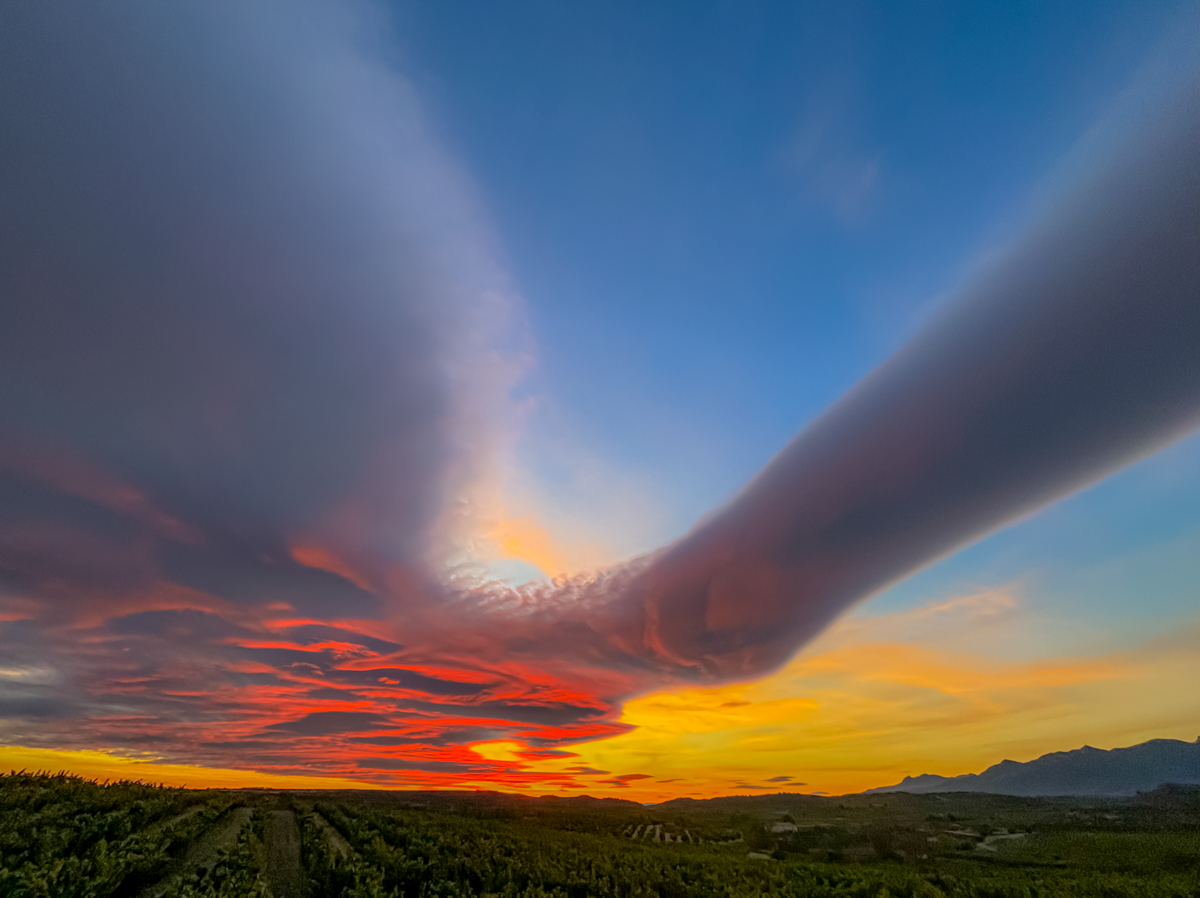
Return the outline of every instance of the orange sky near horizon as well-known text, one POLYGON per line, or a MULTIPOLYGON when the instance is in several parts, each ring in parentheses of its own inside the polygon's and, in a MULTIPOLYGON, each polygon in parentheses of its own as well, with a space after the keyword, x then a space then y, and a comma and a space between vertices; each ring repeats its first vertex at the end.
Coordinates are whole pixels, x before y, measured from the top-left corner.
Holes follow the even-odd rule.
POLYGON ((466 774, 387 784, 372 778, 309 776, 173 764, 156 756, 0 746, 0 769, 63 770, 99 780, 129 778, 174 785, 233 788, 427 788, 492 789, 528 794, 586 794, 651 802, 676 798, 783 791, 840 794, 896 783, 905 775, 975 773, 1005 758, 1022 761, 1087 744, 1102 748, 1121 747, 1154 738, 1194 739, 1200 699, 1173 686, 1200 679, 1200 659, 1192 648, 1200 634, 1200 621, 1124 651, 1088 657, 1015 660, 1002 657, 1034 627, 1047 626, 1020 603, 1016 590, 998 590, 887 615, 852 614, 835 625, 776 674, 752 683, 663 690, 628 701, 620 718, 628 732, 543 752, 511 739, 479 741, 468 748, 482 762, 501 766, 509 775, 500 779, 481 766, 478 780, 466 774), (982 640, 995 645, 993 656, 963 649, 982 640))

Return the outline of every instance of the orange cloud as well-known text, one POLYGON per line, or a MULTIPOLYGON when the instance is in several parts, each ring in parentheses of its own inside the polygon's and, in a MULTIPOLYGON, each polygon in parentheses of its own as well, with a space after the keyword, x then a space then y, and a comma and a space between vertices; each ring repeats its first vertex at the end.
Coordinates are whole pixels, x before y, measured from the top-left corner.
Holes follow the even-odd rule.
MULTIPOLYGON (((295 620, 270 628, 271 638, 242 635, 234 642, 245 650, 285 651, 296 661, 272 684, 241 689, 236 698, 246 715, 225 724, 224 740, 272 738, 277 744, 273 759, 253 762, 257 771, 163 763, 163 759, 100 751, 0 747, 0 767, 66 769, 89 776, 139 778, 158 782, 230 786, 436 788, 490 788, 536 793, 618 794, 637 801, 783 790, 843 793, 896 782, 907 774, 975 772, 1003 758, 1021 760, 1086 743, 1109 748, 1159 737, 1192 738, 1200 697, 1177 687, 1200 677, 1197 629, 1184 627, 1131 650, 1094 657, 1015 659, 1005 654, 1040 624, 1013 598, 995 596, 931 605, 898 614, 844 620, 780 672, 755 682, 707 688, 692 686, 659 691, 627 702, 618 720, 584 690, 586 671, 567 681, 512 662, 467 671, 366 658, 328 664, 349 643, 330 638, 330 627, 295 620), (982 628, 994 636, 991 656, 958 650, 982 628), (396 704, 410 703, 416 714, 393 714, 396 704), (323 670, 301 660, 327 658, 323 670), (1005 636, 994 629, 1002 616, 1005 636)), ((206 734, 183 725, 174 734, 215 765, 226 761, 221 753, 206 754, 206 734)), ((47 675, 46 670, 0 670, 12 684, 47 675)), ((108 723, 129 735, 147 724, 113 719, 108 723)), ((154 682, 125 678, 121 690, 154 688, 154 682)))
POLYGON ((357 573, 341 559, 329 551, 318 546, 312 545, 300 545, 292 548, 291 554, 295 561, 305 566, 330 572, 343 577, 368 592, 372 591, 372 587, 367 580, 357 573))

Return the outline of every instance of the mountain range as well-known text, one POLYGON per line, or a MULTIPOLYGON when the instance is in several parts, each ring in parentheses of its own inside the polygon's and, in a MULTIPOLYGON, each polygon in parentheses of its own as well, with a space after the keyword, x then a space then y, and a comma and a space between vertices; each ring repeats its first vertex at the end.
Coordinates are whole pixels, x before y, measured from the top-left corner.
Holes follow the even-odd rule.
POLYGON ((1164 784, 1200 785, 1200 739, 1194 742, 1166 739, 1157 739, 1125 748, 1102 750, 1087 746, 1074 750, 1047 754, 1028 762, 1004 760, 981 773, 947 777, 930 774, 905 777, 899 784, 867 790, 863 794, 902 792, 917 794, 949 792, 974 792, 1018 796, 1132 796, 1139 792, 1149 792, 1164 784))

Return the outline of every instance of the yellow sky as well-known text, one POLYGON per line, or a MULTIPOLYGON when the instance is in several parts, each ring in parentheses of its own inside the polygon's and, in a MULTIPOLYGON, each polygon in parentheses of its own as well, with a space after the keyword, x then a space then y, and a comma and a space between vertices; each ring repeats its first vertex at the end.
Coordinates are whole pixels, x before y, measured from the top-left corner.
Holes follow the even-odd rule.
POLYGON ((597 569, 612 562, 611 553, 598 543, 579 539, 565 540, 553 535, 533 516, 500 518, 491 522, 485 532, 486 539, 492 544, 501 557, 515 559, 534 566, 551 578, 560 577, 581 571, 597 569))
POLYGON ((136 757, 95 750, 57 750, 0 745, 0 771, 47 771, 53 773, 64 771, 90 779, 109 780, 127 779, 171 786, 188 786, 200 788, 277 788, 281 789, 348 788, 372 788, 370 783, 337 778, 275 775, 251 771, 201 767, 164 763, 152 756, 136 757))
MULTIPOLYGON (((623 719, 635 727, 629 734, 572 747, 577 757, 527 763, 527 771, 558 771, 584 766, 609 772, 579 775, 580 792, 650 801, 685 795, 703 797, 737 792, 786 790, 838 794, 896 782, 907 774, 976 772, 1007 757, 1021 761, 1086 744, 1108 749, 1156 738, 1196 739, 1200 728, 1200 623, 1176 626, 1170 634, 1118 653, 1091 657, 1022 658, 1019 649, 1047 624, 1021 606, 1016 589, 987 592, 888 616, 853 615, 836 624, 782 670, 757 682, 710 688, 685 688, 642 697, 627 703, 623 719), (633 774, 649 775, 620 788, 603 781, 633 774)), ((66 752, 0 747, 0 769, 66 769, 89 777, 128 778, 193 786, 362 787, 367 783, 171 765, 95 751, 66 752)), ((514 745, 477 745, 481 756, 508 761, 518 758, 514 745)), ((558 792, 558 785, 531 786, 529 792, 558 792)))
POLYGON ((1022 761, 1087 744, 1108 749, 1156 738, 1194 739, 1200 732, 1200 692, 1189 686, 1200 680, 1200 627, 1195 624, 1124 652, 1094 657, 1012 660, 1020 643, 1045 624, 1024 610, 1012 593, 1000 590, 893 615, 849 618, 835 626, 777 674, 756 682, 717 688, 693 688, 646 696, 627 704, 623 719, 636 727, 630 734, 576 748, 581 763, 617 774, 649 773, 654 780, 640 780, 617 792, 642 802, 680 795, 710 796, 735 792, 792 790, 844 793, 897 782, 906 774, 977 772, 1005 758, 1022 761), (979 650, 990 641, 994 652, 979 650))

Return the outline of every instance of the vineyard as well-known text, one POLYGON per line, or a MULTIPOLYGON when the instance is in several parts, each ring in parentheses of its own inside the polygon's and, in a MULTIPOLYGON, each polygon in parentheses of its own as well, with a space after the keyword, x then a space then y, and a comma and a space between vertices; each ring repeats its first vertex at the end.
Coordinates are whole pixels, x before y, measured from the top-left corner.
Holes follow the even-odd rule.
POLYGON ((0 897, 9 898, 403 898, 647 896, 775 896, 1029 898, 1040 896, 1183 898, 1200 896, 1200 792, 1168 788, 1130 800, 1017 799, 983 795, 857 796, 838 798, 786 795, 671 802, 649 808, 618 800, 528 798, 487 793, 341 792, 237 792, 172 789, 127 782, 100 784, 65 776, 14 774, 0 777, 0 897))

